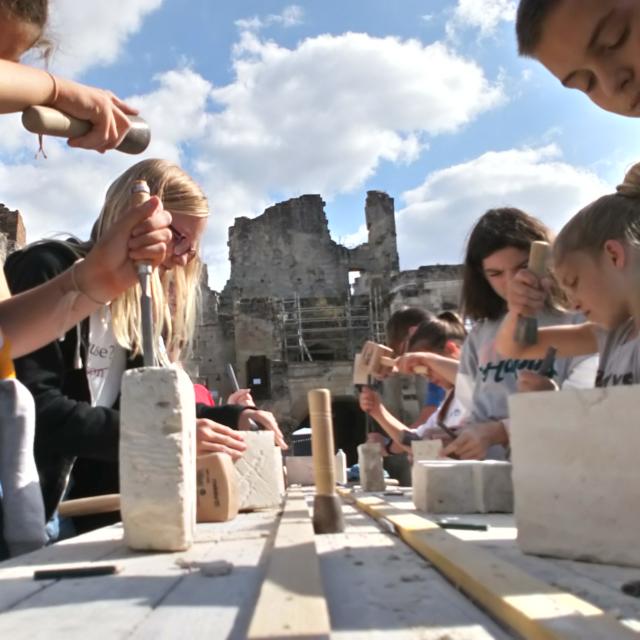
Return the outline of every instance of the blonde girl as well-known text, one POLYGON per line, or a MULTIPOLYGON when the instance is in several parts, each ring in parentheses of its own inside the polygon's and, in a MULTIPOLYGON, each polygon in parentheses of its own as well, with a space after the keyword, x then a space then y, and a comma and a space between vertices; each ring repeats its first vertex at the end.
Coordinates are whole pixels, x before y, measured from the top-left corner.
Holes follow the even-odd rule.
POLYGON ((516 357, 536 357, 553 345, 561 356, 571 356, 598 351, 599 359, 596 386, 602 387, 635 384, 640 383, 640 360, 638 338, 638 323, 640 319, 640 307, 638 293, 638 278, 640 274, 640 164, 636 164, 628 173, 616 193, 604 196, 582 209, 560 232, 553 247, 554 273, 570 299, 573 307, 582 313, 587 321, 577 326, 563 327, 546 327, 540 331, 538 345, 523 347, 513 340, 513 329, 519 315, 532 316, 538 313, 545 295, 547 280, 540 280, 529 271, 523 270, 516 277, 509 293, 509 310, 498 336, 500 349, 516 357))
MULTIPOLYGON (((47 515, 52 515, 66 487, 69 471, 73 467, 71 497, 81 497, 118 491, 118 442, 119 426, 118 403, 120 379, 124 370, 141 365, 141 351, 139 289, 137 285, 119 295, 108 305, 101 306, 82 324, 66 333, 62 341, 58 340, 15 362, 18 376, 34 395, 37 411, 35 450, 47 515)), ((202 265, 198 251, 209 213, 206 197, 194 180, 173 163, 153 159, 139 162, 124 173, 109 188, 101 214, 87 243, 42 242, 11 255, 7 265, 8 279, 17 290, 27 289, 72 265, 122 221, 134 182, 141 179, 147 182, 153 195, 161 200, 172 216, 170 240, 165 258, 153 275, 154 316, 158 349, 163 364, 167 365, 186 354, 192 341, 198 310, 199 281, 202 265)), ((275 431, 277 440, 285 446, 273 415, 252 408, 236 406, 206 407, 198 405, 197 440, 199 452, 224 451, 235 457, 241 456, 245 448, 242 435, 230 427, 249 429, 251 420, 275 431)), ((79 530, 105 524, 102 517, 78 524, 79 530)))

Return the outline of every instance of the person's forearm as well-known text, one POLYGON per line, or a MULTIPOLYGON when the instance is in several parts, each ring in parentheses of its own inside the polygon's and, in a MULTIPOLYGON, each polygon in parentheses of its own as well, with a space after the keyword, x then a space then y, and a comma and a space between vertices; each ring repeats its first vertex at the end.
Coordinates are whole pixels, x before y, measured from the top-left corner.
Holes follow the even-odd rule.
POLYGON ((61 274, 41 285, 0 302, 0 329, 10 344, 12 357, 16 358, 32 352, 60 337, 68 330, 101 306, 76 290, 71 268, 61 274))
POLYGON ((435 371, 443 378, 453 385, 455 383, 459 368, 459 361, 451 358, 449 358, 435 354, 430 354, 430 362, 431 368, 435 371))
POLYGON ((0 60, 0 113, 10 113, 24 110, 27 106, 48 104, 55 96, 56 90, 53 79, 47 72, 25 65, 4 60, 0 60))
POLYGON ((509 311, 504 318, 496 336, 496 347, 499 353, 507 357, 516 358, 520 357, 523 353, 524 347, 518 343, 515 339, 516 330, 519 318, 517 313, 509 311))
POLYGON ((504 423, 501 421, 492 421, 494 422, 482 423, 476 426, 480 431, 482 437, 488 446, 499 445, 507 446, 509 443, 509 436, 504 423))
POLYGON ((372 412, 371 417, 380 425, 393 441, 401 445, 404 433, 410 431, 407 427, 394 416, 382 405, 374 412, 372 412))

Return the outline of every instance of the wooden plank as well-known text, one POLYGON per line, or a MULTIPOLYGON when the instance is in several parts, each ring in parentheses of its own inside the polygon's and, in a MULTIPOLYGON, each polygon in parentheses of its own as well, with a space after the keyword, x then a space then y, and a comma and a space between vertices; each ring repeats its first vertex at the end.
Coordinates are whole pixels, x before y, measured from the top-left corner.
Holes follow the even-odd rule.
MULTIPOLYGON (((534 577, 558 588, 577 595, 604 611, 610 612, 618 619, 635 631, 640 632, 640 599, 625 595, 621 590, 622 585, 638 580, 638 570, 633 568, 543 557, 523 553, 517 543, 517 530, 515 526, 515 517, 511 514, 469 514, 454 517, 461 522, 479 523, 487 525, 487 531, 448 530, 450 534, 465 541, 473 541, 534 577)), ((413 510, 409 490, 405 496, 387 496, 386 501, 401 509, 413 510)))
POLYGON ((435 522, 411 512, 403 512, 381 499, 370 497, 355 497, 356 505, 377 519, 383 519, 394 527, 403 540, 431 562, 458 587, 483 606, 499 620, 525 637, 534 640, 604 640, 632 638, 637 640, 638 635, 615 618, 583 600, 533 577, 475 544, 462 541, 439 527, 435 522))
POLYGON ((380 527, 377 522, 351 505, 344 505, 345 531, 339 534, 316 536, 316 542, 331 621, 331 640, 481 640, 507 640, 516 637, 502 628, 439 573, 435 568, 395 535, 391 535, 380 527))
MULTIPOLYGON (((241 605, 250 610, 259 587, 262 571, 259 566, 261 551, 244 556, 249 570, 235 566, 230 575, 207 579, 199 568, 218 560, 234 561, 242 546, 260 550, 266 545, 270 531, 274 531, 277 511, 271 510, 242 516, 230 522, 198 525, 195 544, 189 551, 177 553, 138 553, 128 550, 122 542, 101 560, 121 566, 120 574, 109 576, 60 580, 22 600, 0 616, 0 637, 15 640, 46 640, 59 637, 70 638, 85 637, 89 631, 94 640, 106 639, 180 637, 186 633, 189 638, 245 638, 248 618, 242 619, 241 605), (227 583, 234 585, 230 592, 242 594, 236 604, 226 590, 227 583)), ((77 544, 78 553, 82 554, 82 544, 77 544)), ((117 535, 121 537, 121 529, 116 529, 117 535)))
POLYGON ((0 613, 10 609, 22 601, 37 593, 50 587, 56 581, 34 581, 33 572, 37 569, 50 568, 55 565, 94 562, 106 557, 121 545, 122 531, 113 526, 88 533, 71 540, 67 540, 31 553, 0 563, 0 613))
POLYGON ((266 577, 261 589, 249 630, 248 639, 253 640, 283 638, 330 639, 331 628, 314 538, 314 532, 303 492, 289 490, 285 506, 268 563, 266 577))
MULTIPOLYGON (((276 510, 239 515, 233 522, 209 525, 215 534, 210 545, 202 541, 203 551, 190 574, 168 593, 160 605, 147 616, 127 639, 136 640, 154 640, 186 637, 190 640, 211 640, 215 639, 242 640, 246 638, 251 616, 264 576, 265 557, 271 545, 277 526, 276 510), (232 572, 227 575, 212 578, 206 574, 206 567, 217 561, 225 561, 233 564, 232 572), (198 569, 201 565, 205 572, 198 569)), ((196 542, 198 542, 200 526, 198 524, 196 542)))

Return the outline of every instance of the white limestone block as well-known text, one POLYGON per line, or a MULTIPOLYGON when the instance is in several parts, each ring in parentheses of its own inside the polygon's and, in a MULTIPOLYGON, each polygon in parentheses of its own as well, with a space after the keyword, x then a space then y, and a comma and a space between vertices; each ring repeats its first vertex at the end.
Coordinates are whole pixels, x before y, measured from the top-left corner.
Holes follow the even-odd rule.
MULTIPOLYGON (((304 486, 313 486, 315 483, 313 460, 312 456, 288 456, 284 458, 287 472, 287 480, 289 485, 298 484, 304 486)), ((335 468, 336 482, 340 484, 347 484, 346 455, 340 450, 335 457, 335 468)))
POLYGON ((385 486, 382 453, 379 443, 371 442, 367 442, 357 447, 358 453, 358 461, 360 477, 360 484, 363 491, 373 492, 376 491, 385 491, 385 486))
POLYGON ((412 470, 413 500, 417 510, 432 513, 474 513, 511 512, 513 508, 513 495, 510 463, 499 461, 466 461, 442 460, 426 460, 414 462, 412 470))
POLYGON ((276 507, 280 505, 285 491, 282 456, 280 448, 276 447, 273 431, 260 431, 254 432, 242 431, 247 448, 243 456, 235 462, 235 467, 238 477, 240 511, 276 507))
POLYGON ((193 386, 187 374, 179 369, 154 367, 130 370, 124 373, 122 382, 120 420, 120 478, 121 508, 125 541, 131 548, 141 550, 178 551, 187 549, 192 544, 196 517, 195 420, 195 400, 193 386))
POLYGON ((411 442, 412 455, 414 463, 421 460, 435 460, 440 457, 443 447, 442 440, 415 440, 411 442))
POLYGON ((475 482, 473 470, 474 462, 447 460, 437 461, 416 461, 412 468, 413 501, 416 508, 421 511, 432 513, 476 513, 476 499, 475 482))
POLYGON ((479 513, 514 513, 514 496, 512 476, 512 466, 510 462, 494 460, 480 461, 474 468, 474 473, 480 477, 476 479, 477 504, 479 513))
POLYGON ((638 386, 604 388, 514 395, 510 397, 511 442, 514 473, 515 507, 519 544, 524 552, 565 558, 640 567, 640 547, 636 536, 640 526, 640 466, 637 461, 640 448, 640 428, 638 416, 638 386))

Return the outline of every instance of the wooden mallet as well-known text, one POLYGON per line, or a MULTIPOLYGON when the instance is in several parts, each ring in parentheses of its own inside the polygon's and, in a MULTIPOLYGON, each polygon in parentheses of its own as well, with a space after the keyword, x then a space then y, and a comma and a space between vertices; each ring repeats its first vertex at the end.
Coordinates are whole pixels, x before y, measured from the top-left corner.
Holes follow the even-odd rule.
MULTIPOLYGON (((378 377, 383 376, 386 370, 393 370, 396 364, 396 360, 392 349, 383 345, 378 344, 372 341, 367 341, 362 350, 359 365, 369 376, 378 377)), ((422 366, 417 366, 413 368, 413 373, 423 375, 428 372, 427 368, 422 366)))
MULTIPOLYGON (((24 128, 35 134, 69 138, 76 138, 86 134, 92 129, 93 123, 75 118, 50 107, 40 106, 31 106, 24 110, 22 116, 22 121, 24 128)), ((151 135, 148 123, 139 116, 128 116, 131 127, 116 150, 130 154, 139 154, 146 150, 150 143, 151 135)))
POLYGON ((314 532, 318 534, 343 532, 345 526, 340 499, 337 495, 336 490, 334 440, 331 407, 331 397, 329 389, 315 389, 308 392, 308 397, 312 442, 312 453, 316 490, 316 494, 314 498, 313 519, 314 532))
MULTIPOLYGON (((531 245, 528 266, 528 270, 539 278, 545 277, 547 270, 547 263, 550 252, 550 247, 549 243, 542 241, 534 241, 531 245)), ((514 338, 517 343, 524 345, 535 345, 538 341, 538 321, 536 317, 526 317, 520 316, 517 323, 514 338)))

